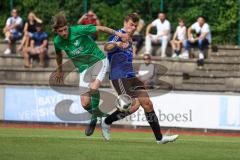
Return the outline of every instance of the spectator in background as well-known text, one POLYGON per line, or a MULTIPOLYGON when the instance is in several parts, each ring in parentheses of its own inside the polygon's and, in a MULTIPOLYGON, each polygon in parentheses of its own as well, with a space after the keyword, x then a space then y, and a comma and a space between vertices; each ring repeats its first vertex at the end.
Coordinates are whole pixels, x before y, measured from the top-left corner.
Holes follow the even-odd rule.
MULTIPOLYGON (((96 14, 91 10, 90 10, 85 14, 78 20, 77 24, 87 25, 91 24, 96 26, 100 26, 101 25, 99 20, 96 14)), ((96 41, 98 37, 97 31, 96 33, 92 34, 91 36, 94 41, 96 41)))
MULTIPOLYGON (((133 54, 136 55, 137 55, 143 43, 144 39, 144 35, 143 31, 145 24, 144 20, 140 18, 138 24, 137 28, 133 35, 133 38, 132 38, 135 43, 136 41, 136 45, 133 46, 133 54)), ((139 14, 135 12, 134 14, 136 14, 139 18, 139 14)))
POLYGON ((211 33, 209 25, 204 21, 206 21, 204 17, 203 16, 199 16, 196 22, 188 29, 188 40, 186 41, 185 48, 185 52, 179 57, 184 58, 189 58, 189 52, 190 46, 192 46, 197 45, 199 49, 199 60, 202 61, 206 55, 204 55, 204 50, 211 42, 211 33))
POLYGON ((6 24, 3 30, 3 32, 5 35, 5 41, 9 42, 8 43, 8 47, 4 52, 5 55, 11 54, 13 51, 13 45, 15 41, 21 39, 22 35, 22 29, 23 23, 22 18, 18 16, 18 14, 17 9, 12 9, 11 13, 11 17, 8 18, 6 22, 6 24))
POLYGON ((146 88, 153 88, 154 84, 155 84, 154 75, 155 69, 154 64, 151 63, 151 56, 149 54, 145 54, 143 57, 144 61, 144 63, 140 65, 137 77, 143 82, 146 88))
POLYGON ((24 48, 22 47, 28 47, 29 45, 30 38, 34 35, 32 34, 36 32, 36 24, 38 23, 42 23, 42 20, 36 16, 33 12, 30 12, 28 15, 28 21, 25 23, 24 28, 24 36, 19 47, 18 46, 17 50, 20 51, 24 48))
POLYGON ((186 27, 184 21, 185 20, 180 19, 178 24, 180 24, 177 27, 172 40, 171 42, 172 50, 173 48, 173 53, 172 57, 174 58, 180 55, 182 46, 185 42, 187 37, 186 36, 186 27))
POLYGON ((41 23, 37 23, 36 26, 36 31, 31 38, 30 45, 30 47, 24 48, 23 51, 24 60, 25 62, 24 67, 27 68, 31 68, 32 66, 32 62, 30 61, 30 57, 33 56, 38 56, 39 60, 39 66, 44 67, 44 60, 46 53, 47 55, 48 41, 48 37, 47 33, 43 31, 43 25, 41 23))
POLYGON ((146 49, 145 53, 148 54, 150 54, 152 49, 152 42, 158 43, 160 42, 162 46, 161 47, 161 57, 166 57, 166 50, 168 43, 168 42, 170 38, 170 32, 171 30, 170 23, 166 18, 166 14, 164 13, 159 13, 158 16, 158 18, 152 22, 152 23, 147 26, 146 33, 145 45, 146 49), (150 31, 152 27, 156 27, 157 29, 157 33, 156 35, 150 34, 150 31))

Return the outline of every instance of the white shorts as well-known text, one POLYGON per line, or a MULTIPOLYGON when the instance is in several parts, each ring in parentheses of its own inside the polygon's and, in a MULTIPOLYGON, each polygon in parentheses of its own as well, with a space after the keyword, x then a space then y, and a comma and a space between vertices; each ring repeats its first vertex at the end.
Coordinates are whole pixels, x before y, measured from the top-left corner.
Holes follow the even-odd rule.
POLYGON ((89 86, 91 82, 97 79, 102 82, 105 77, 105 75, 108 69, 109 63, 108 64, 108 59, 106 58, 96 63, 92 66, 89 68, 88 68, 81 73, 80 74, 79 86, 82 87, 83 87, 84 91, 82 93, 84 92, 85 93, 89 91, 89 86))

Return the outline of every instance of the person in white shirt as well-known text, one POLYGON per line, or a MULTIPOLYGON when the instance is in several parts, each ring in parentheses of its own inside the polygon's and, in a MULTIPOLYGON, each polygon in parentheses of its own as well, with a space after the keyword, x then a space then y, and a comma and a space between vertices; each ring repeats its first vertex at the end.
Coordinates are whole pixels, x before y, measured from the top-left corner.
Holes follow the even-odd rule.
MULTIPOLYGON (((137 55, 138 53, 139 52, 144 40, 144 32, 143 32, 145 24, 144 20, 140 18, 138 24, 136 31, 133 34, 133 42, 135 42, 135 45, 133 45, 133 55, 137 55)), ((137 12, 133 13, 139 16, 139 14, 137 12)))
POLYGON ((146 34, 145 45, 146 49, 145 53, 147 54, 151 54, 152 48, 152 42, 158 43, 160 42, 162 46, 161 47, 161 57, 166 57, 166 50, 168 42, 170 38, 170 29, 171 31, 170 23, 166 18, 166 14, 164 13, 159 13, 158 16, 158 18, 152 22, 152 23, 147 26, 146 30, 146 34), (150 31, 152 27, 156 27, 157 29, 157 34, 155 35, 151 34, 150 31))
POLYGON ((185 53, 182 54, 182 57, 185 58, 189 58, 189 52, 190 46, 197 45, 199 49, 199 60, 203 60, 205 57, 204 53, 204 49, 211 43, 211 33, 209 25, 207 24, 205 19, 203 16, 199 16, 197 20, 188 30, 188 39, 185 44, 185 53))
POLYGON ((140 65, 137 76, 144 84, 146 88, 153 88, 153 87, 155 83, 154 75, 155 69, 154 64, 151 63, 151 56, 149 54, 145 54, 143 57, 144 61, 144 63, 140 65))
POLYGON ((9 17, 6 22, 6 24, 3 30, 3 32, 5 35, 5 41, 7 41, 9 46, 8 47, 4 52, 4 54, 10 54, 12 51, 12 45, 15 41, 20 39, 22 36, 22 29, 23 23, 22 18, 18 16, 17 9, 13 9, 11 12, 12 17, 9 17))
POLYGON ((177 26, 177 27, 172 40, 171 43, 171 44, 173 51, 174 51, 172 56, 173 58, 179 56, 180 54, 182 45, 185 43, 186 39, 186 28, 184 20, 180 19, 179 22, 179 26, 177 26))

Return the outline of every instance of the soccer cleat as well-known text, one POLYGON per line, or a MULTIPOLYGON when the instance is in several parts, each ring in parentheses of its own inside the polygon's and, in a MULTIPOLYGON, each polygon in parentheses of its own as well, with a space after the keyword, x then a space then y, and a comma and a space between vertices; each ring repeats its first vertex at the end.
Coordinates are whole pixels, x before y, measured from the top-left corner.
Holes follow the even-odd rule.
POLYGON ((87 136, 91 136, 94 132, 96 126, 97 120, 98 119, 95 119, 91 120, 90 124, 86 127, 85 131, 85 135, 87 136))
POLYGON ((157 140, 157 144, 165 144, 170 142, 174 142, 178 137, 180 135, 163 135, 162 140, 158 141, 157 140))
POLYGON ((102 117, 101 120, 102 134, 105 140, 108 141, 110 140, 110 125, 107 125, 105 122, 106 117, 102 117))

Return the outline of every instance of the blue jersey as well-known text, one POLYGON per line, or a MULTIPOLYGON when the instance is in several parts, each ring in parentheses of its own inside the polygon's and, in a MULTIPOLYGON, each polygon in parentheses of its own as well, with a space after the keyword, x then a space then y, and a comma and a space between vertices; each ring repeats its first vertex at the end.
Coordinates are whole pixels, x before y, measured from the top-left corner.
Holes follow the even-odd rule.
MULTIPOLYGON (((113 50, 114 51, 108 52, 108 57, 110 68, 109 78, 110 80, 114 80, 124 78, 128 78, 135 77, 135 74, 132 63, 133 57, 133 51, 131 43, 127 49, 122 49, 118 47, 113 50)), ((109 38, 108 42, 120 42, 123 40, 117 36, 113 35, 109 38)), ((122 29, 120 30, 117 31, 123 33, 125 33, 126 32, 122 29)))

